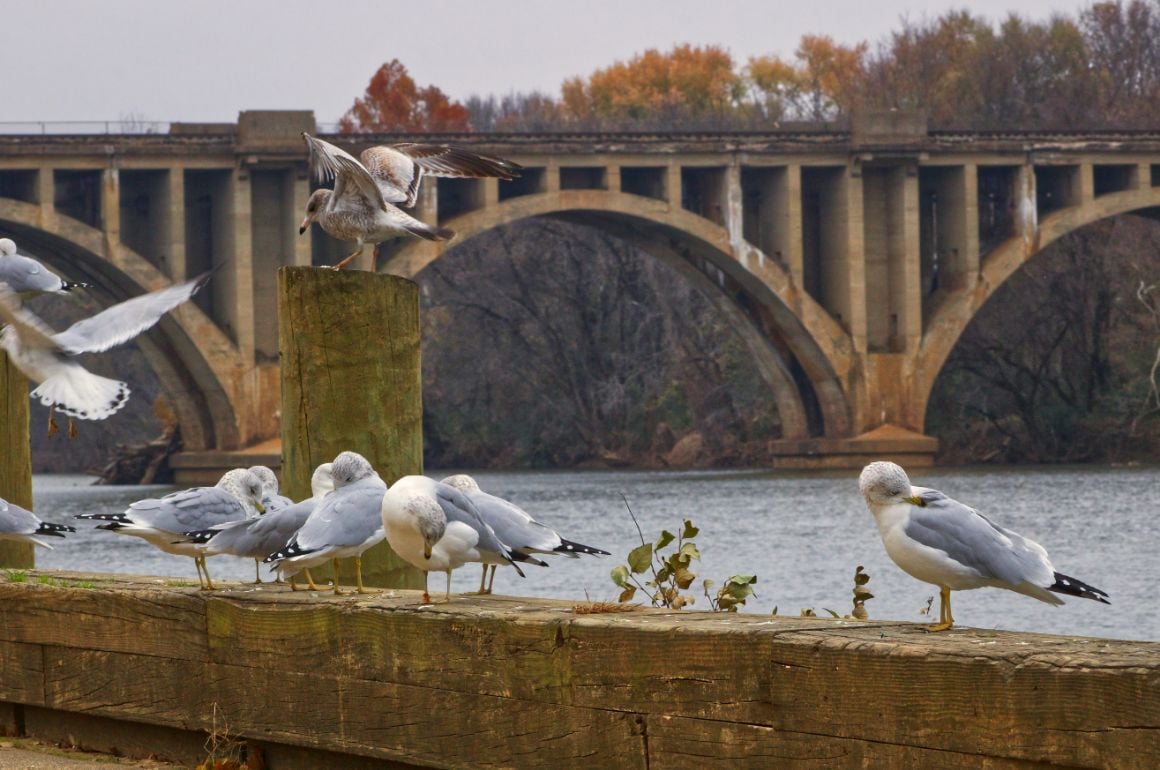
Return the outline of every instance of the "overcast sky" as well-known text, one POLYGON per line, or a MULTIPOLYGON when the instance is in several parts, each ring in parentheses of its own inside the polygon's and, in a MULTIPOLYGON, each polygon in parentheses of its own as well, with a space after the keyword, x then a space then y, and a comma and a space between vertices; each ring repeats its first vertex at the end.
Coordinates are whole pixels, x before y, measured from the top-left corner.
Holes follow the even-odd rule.
MULTIPOLYGON (((839 1, 705 0, 449 0, 302 2, 298 0, 99 0, 4 0, 4 31, 0 51, 0 121, 115 120, 131 116, 146 120, 233 121, 243 109, 313 109, 320 122, 334 122, 365 89, 372 73, 383 62, 398 57, 420 85, 435 84, 454 98, 540 89, 556 95, 563 78, 587 73, 651 47, 666 49, 681 42, 724 45, 740 63, 751 56, 772 53, 790 56, 802 34, 827 34, 844 43, 881 40, 903 17, 930 18, 967 3, 938 0, 839 1)), ((1025 16, 1043 19, 1055 11, 1071 14, 1090 3, 1079 0, 971 0, 971 11, 995 20, 1016 8, 1025 16)))

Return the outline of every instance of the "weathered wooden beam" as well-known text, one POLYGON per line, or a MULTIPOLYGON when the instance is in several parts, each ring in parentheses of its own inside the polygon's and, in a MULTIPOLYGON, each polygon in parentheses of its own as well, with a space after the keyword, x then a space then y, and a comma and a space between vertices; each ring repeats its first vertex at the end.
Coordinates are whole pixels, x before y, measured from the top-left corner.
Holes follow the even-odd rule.
MULTIPOLYGON (((422 411, 419 349, 420 339, 418 287, 410 281, 391 275, 306 267, 282 267, 278 274, 279 349, 281 354, 283 483, 286 494, 298 500, 310 495, 309 480, 315 467, 350 449, 365 456, 389 485, 404 475, 422 473, 422 411)), ((384 542, 363 555, 363 576, 368 585, 417 588, 424 586, 424 574, 398 559, 384 542)), ((342 582, 353 583, 353 565, 343 565, 342 582)))
POLYGON ((929 634, 917 624, 643 610, 626 614, 574 615, 570 603, 502 597, 460 597, 447 604, 421 606, 415 591, 392 591, 359 598, 293 594, 286 588, 226 584, 215 594, 119 579, 74 586, 76 576, 58 575, 46 586, 33 574, 27 582, 7 583, 0 573, 0 657, 0 701, 185 730, 211 730, 215 707, 234 732, 252 740, 438 767, 878 767, 1009 768, 1035 766, 1154 768, 1160 764, 1160 644, 955 628, 946 634, 929 634))
MULTIPOLYGON (((31 510, 33 506, 31 479, 31 456, 29 426, 29 395, 27 378, 9 360, 5 352, 0 349, 0 498, 31 510)), ((0 567, 27 568, 34 566, 33 548, 31 544, 0 540, 0 567)))

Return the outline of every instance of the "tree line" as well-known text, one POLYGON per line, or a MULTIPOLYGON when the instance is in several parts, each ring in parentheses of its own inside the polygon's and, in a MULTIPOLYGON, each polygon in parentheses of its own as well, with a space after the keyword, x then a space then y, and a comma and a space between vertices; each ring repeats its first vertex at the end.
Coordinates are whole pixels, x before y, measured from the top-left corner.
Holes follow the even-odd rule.
POLYGON ((1160 0, 1118 0, 1091 4, 1073 16, 1058 14, 1041 21, 1012 13, 997 23, 963 9, 922 21, 904 20, 884 40, 844 45, 825 35, 804 35, 791 56, 761 55, 738 63, 723 45, 677 45, 668 51, 649 50, 582 76, 565 79, 556 95, 540 92, 471 96, 462 102, 454 101, 434 85, 419 87, 398 59, 385 64, 374 74, 367 90, 341 119, 342 131, 449 131, 536 132, 560 130, 756 130, 799 121, 841 121, 858 110, 925 109, 933 127, 944 129, 1033 129, 1134 128, 1156 126, 1160 109, 1160 0))

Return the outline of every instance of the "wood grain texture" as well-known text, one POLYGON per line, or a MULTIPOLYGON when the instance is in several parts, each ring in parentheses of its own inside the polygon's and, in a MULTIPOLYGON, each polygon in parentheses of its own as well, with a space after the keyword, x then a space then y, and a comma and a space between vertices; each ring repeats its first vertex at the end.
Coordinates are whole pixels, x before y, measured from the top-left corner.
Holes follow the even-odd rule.
POLYGON ((237 732, 261 741, 440 767, 892 767, 1021 768, 1035 764, 1151 770, 1160 765, 1160 644, 962 629, 931 635, 912 624, 643 610, 626 614, 574 615, 570 603, 506 597, 455 596, 450 604, 420 605, 416 591, 394 590, 356 598, 290 592, 286 587, 231 584, 212 594, 116 580, 95 590, 6 583, 0 575, 0 655, 32 662, 0 677, 0 698, 38 699, 37 677, 42 678, 44 706, 188 730, 206 729, 215 702, 237 732), (29 648, 42 651, 41 673, 29 648))
MULTIPOLYGON (((310 496, 309 481, 314 468, 348 449, 364 455, 388 484, 405 475, 422 473, 422 400, 421 396, 419 298, 417 285, 406 279, 356 270, 338 271, 323 268, 285 267, 278 270, 278 306, 282 388, 282 479, 285 494, 297 500, 310 496)), ((422 588, 424 575, 396 557, 384 542, 363 556, 363 574, 367 585, 422 588)), ((342 564, 342 583, 353 584, 353 564, 342 564)))
MULTIPOLYGON (((31 456, 29 426, 29 391, 27 378, 10 362, 5 352, 0 349, 0 498, 30 510, 33 508, 31 477, 31 456)), ((0 567, 28 568, 34 565, 33 545, 0 539, 0 567)))

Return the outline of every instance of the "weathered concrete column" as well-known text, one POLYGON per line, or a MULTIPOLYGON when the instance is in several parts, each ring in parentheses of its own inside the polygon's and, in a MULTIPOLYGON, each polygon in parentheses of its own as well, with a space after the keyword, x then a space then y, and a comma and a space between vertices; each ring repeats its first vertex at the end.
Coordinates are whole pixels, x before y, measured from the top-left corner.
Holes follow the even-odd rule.
POLYGON ((922 311, 921 245, 920 241, 919 182, 916 164, 908 163, 896 173, 901 185, 902 210, 901 215, 901 232, 897 234, 902 256, 898 278, 899 289, 902 293, 897 306, 901 309, 897 334, 902 337, 903 349, 910 354, 916 351, 921 341, 923 324, 922 311))
POLYGON ((608 164, 605 168, 605 188, 611 192, 621 192, 621 166, 614 164, 608 164))
POLYGON ((681 165, 674 160, 669 162, 665 174, 664 182, 665 186, 665 196, 672 210, 679 211, 682 206, 682 173, 681 165))
MULTIPOLYGON (((8 359, 6 354, 0 349, 0 497, 11 503, 32 510, 32 498, 29 426, 29 400, 27 379, 8 359)), ((26 568, 34 566, 33 545, 0 540, 0 567, 26 568)))
POLYGON ((119 172, 116 167, 107 167, 102 174, 101 197, 100 204, 102 229, 106 242, 106 247, 111 255, 115 251, 114 246, 120 242, 121 221, 120 216, 120 201, 119 172))
POLYGON ((167 183, 167 215, 168 229, 166 235, 166 245, 170 279, 176 282, 184 281, 187 276, 185 208, 185 185, 184 168, 176 165, 169 168, 167 183))
POLYGON ((962 211, 964 234, 964 253, 960 255, 960 263, 963 268, 963 277, 966 282, 964 288, 973 289, 978 279, 980 260, 978 189, 978 168, 976 164, 971 163, 964 165, 962 211))
POLYGON ((253 304, 253 261, 252 194, 249 174, 243 169, 235 169, 231 181, 231 192, 228 211, 231 222, 229 235, 232 259, 227 269, 231 276, 231 290, 230 315, 234 328, 238 347, 248 361, 254 361, 255 339, 255 324, 253 304))
POLYGON ((801 165, 795 163, 785 167, 784 185, 776 191, 776 197, 773 204, 776 238, 783 259, 788 267, 796 285, 804 288, 802 217, 802 192, 801 165))
POLYGON ((845 263, 847 292, 848 326, 856 351, 861 352, 867 351, 867 328, 866 305, 864 208, 863 203, 863 188, 860 167, 852 163, 843 175, 841 195, 844 199, 847 222, 845 263))
POLYGON ((1091 163, 1081 163, 1078 170, 1079 180, 1079 205, 1086 205, 1093 201, 1095 196, 1094 189, 1094 165, 1091 163))
POLYGON ((52 167, 42 167, 37 170, 36 189, 36 199, 38 206, 38 224, 41 228, 52 232, 56 230, 55 189, 54 171, 52 167))
POLYGON ((1149 189, 1151 186, 1151 164, 1146 162, 1136 164, 1134 184, 1132 186, 1133 189, 1149 189))
MULTIPOLYGON (((389 485, 405 475, 422 473, 422 410, 420 364, 419 292, 416 283, 395 276, 357 271, 335 271, 323 268, 285 267, 278 271, 279 350, 281 355, 283 484, 286 494, 298 500, 310 495, 309 480, 314 468, 348 449, 366 457, 389 485)), ((363 556, 363 576, 369 585, 420 588, 424 585, 423 573, 404 564, 383 542, 363 556)), ((343 565, 343 582, 353 582, 353 565, 343 565)))
POLYGON ((740 171, 740 166, 735 157, 725 169, 724 214, 724 225, 729 235, 735 254, 743 254, 745 245, 743 217, 743 198, 740 171))
POLYGON ((311 192, 309 179, 307 175, 294 173, 292 185, 290 220, 294 228, 292 236, 293 240, 292 264, 296 266, 311 266, 313 261, 312 246, 313 237, 309 231, 304 235, 299 236, 297 226, 305 214, 305 209, 311 192))
POLYGON ((1032 163, 1028 162, 1019 167, 1017 174, 1016 188, 1017 204, 1017 231, 1024 243, 1024 253, 1028 256, 1038 250, 1038 211, 1036 177, 1032 163))
POLYGON ((499 198, 498 185, 500 181, 496 178, 486 178, 479 180, 482 185, 483 195, 483 207, 490 207, 498 204, 499 198))
POLYGON ((559 192, 560 188, 560 168, 557 160, 553 158, 548 160, 544 172, 544 192, 551 193, 559 192))

